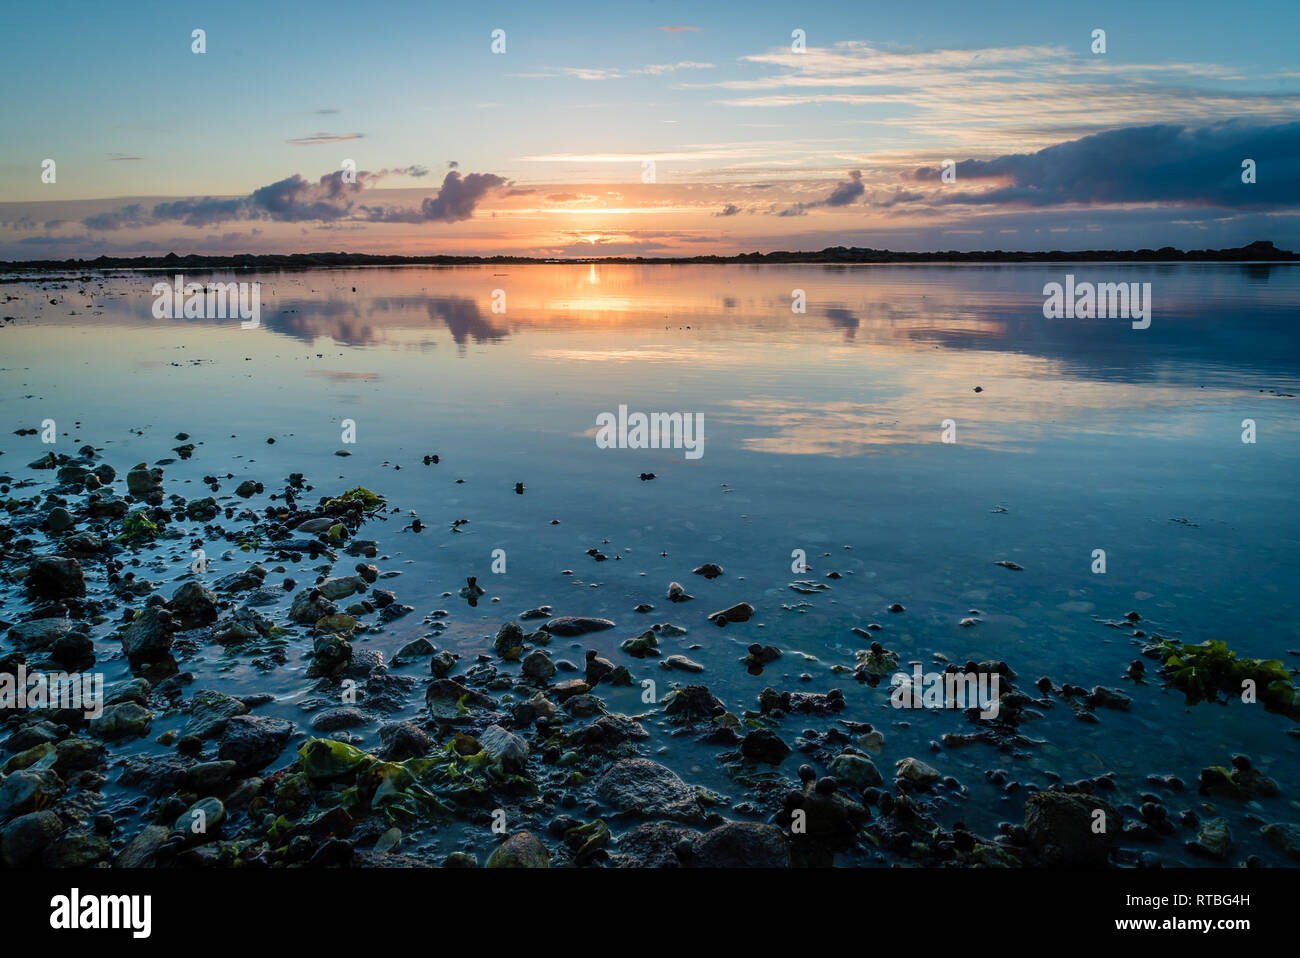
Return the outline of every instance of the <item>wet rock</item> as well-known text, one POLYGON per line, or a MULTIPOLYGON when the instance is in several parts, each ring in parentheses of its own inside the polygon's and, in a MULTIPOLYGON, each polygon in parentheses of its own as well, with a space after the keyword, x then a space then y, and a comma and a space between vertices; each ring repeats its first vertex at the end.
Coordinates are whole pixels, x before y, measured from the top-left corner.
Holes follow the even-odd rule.
POLYGON ((168 828, 158 825, 148 825, 119 853, 115 863, 117 868, 138 868, 153 867, 157 853, 168 839, 170 834, 168 828))
POLYGON ((173 640, 173 624, 171 613, 155 605, 141 611, 130 625, 122 633, 121 641, 124 654, 133 662, 155 662, 165 659, 169 654, 173 640))
POLYGON ((217 827, 225 817, 225 809, 223 803, 215 797, 208 797, 199 800, 192 805, 176 819, 173 828, 190 836, 203 835, 217 827))
POLYGON ((333 601, 350 596, 357 593, 366 591, 367 586, 364 580, 358 575, 329 578, 318 584, 315 588, 325 599, 333 601))
POLYGON ((1205 822, 1198 833, 1196 843, 1198 850, 1211 857, 1220 860, 1226 859, 1228 851, 1232 843, 1231 835, 1226 819, 1219 817, 1205 822))
POLYGON ((435 750, 435 746, 431 736, 413 723, 404 721, 385 724, 379 730, 380 739, 384 746, 382 757, 388 761, 403 761, 409 758, 426 756, 435 750))
POLYGON ((615 627, 615 623, 609 619, 600 618, 562 616, 550 620, 541 627, 542 630, 556 636, 571 637, 604 630, 615 627))
POLYGON ((106 707, 98 718, 92 719, 89 724, 91 733, 103 740, 108 741, 130 736, 139 736, 144 734, 153 718, 153 713, 148 709, 134 702, 126 702, 118 705, 106 707))
POLYGON ((494 724, 487 727, 478 737, 479 742, 485 752, 495 761, 499 761, 507 771, 519 772, 524 769, 529 751, 528 745, 522 737, 494 724))
POLYGON ((1047 864, 1068 867, 1102 867, 1108 862, 1111 841, 1110 835, 1117 830, 1120 817, 1111 806, 1089 794, 1058 791, 1041 791, 1030 794, 1025 807, 1024 827, 1030 845, 1047 864), (1094 824, 1101 821, 1105 823, 1105 832, 1094 831, 1094 824), (1104 819, 1097 817, 1095 812, 1102 812, 1104 819))
POLYGON ((525 676, 536 681, 544 682, 556 673, 556 667, 547 653, 539 649, 532 652, 525 656, 521 664, 522 671, 525 676))
POLYGON ((624 640, 620 646, 627 654, 637 658, 643 658, 647 656, 655 656, 659 655, 658 646, 658 635, 652 630, 647 630, 637 636, 624 640))
POLYGON ((741 744, 741 753, 747 759, 776 765, 783 761, 791 752, 791 748, 770 729, 754 729, 747 734, 741 744))
POLYGON ((682 586, 678 583, 674 581, 669 583, 667 594, 668 600, 677 603, 693 600, 693 596, 687 594, 682 586))
POLYGON ((65 785, 58 773, 51 769, 28 769, 12 771, 0 784, 0 811, 7 815, 16 815, 44 808, 58 799, 65 790, 65 785))
POLYGON ((708 620, 721 627, 729 623, 742 623, 748 621, 754 614, 754 607, 746 602, 740 602, 726 609, 712 613, 708 616, 708 620))
POLYGON ((195 692, 191 701, 190 719, 181 734, 196 736, 201 739, 212 738, 221 734, 230 718, 246 714, 248 710, 244 703, 233 697, 217 691, 204 689, 195 692))
POLYGON ((457 658, 454 653, 443 650, 436 653, 431 659, 430 666, 432 674, 437 678, 443 678, 450 674, 456 666, 457 658))
POLYGON ((328 732, 357 727, 368 724, 369 720, 359 709, 348 707, 339 707, 324 710, 313 716, 310 723, 313 730, 321 732, 328 732))
POLYGON ((941 778, 941 774, 932 767, 914 757, 907 757, 896 763, 896 779, 900 779, 910 782, 917 790, 924 790, 930 788, 941 778))
POLYGON ((65 531, 75 525, 75 519, 70 512, 62 507, 55 507, 48 512, 42 522, 42 527, 48 531, 56 533, 65 531))
POLYGON ((97 835, 74 834, 61 836, 45 849, 41 857, 41 867, 48 869, 67 869, 88 868, 108 858, 111 853, 111 848, 108 838, 97 835))
POLYGON ((167 605, 180 629, 190 629, 215 622, 218 616, 216 595, 200 583, 192 581, 182 584, 175 592, 167 605))
POLYGON ((42 598, 51 599, 85 595, 85 584, 83 571, 80 564, 76 559, 57 556, 41 556, 32 562, 26 578, 26 584, 31 591, 42 598))
POLYGON ((711 719, 727 712, 725 707, 704 685, 692 685, 680 690, 676 689, 669 692, 662 701, 665 714, 681 721, 693 721, 701 719, 711 719))
POLYGON ((22 868, 35 864, 43 852, 64 830, 63 822, 55 812, 45 810, 17 816, 0 830, 0 856, 8 868, 22 868))
POLYGON ((700 673, 704 671, 704 666, 697 662, 683 655, 676 654, 668 656, 661 664, 664 668, 694 673, 700 673))
POLYGON ((1263 838, 1269 845, 1293 859, 1300 860, 1300 825, 1285 823, 1272 823, 1261 828, 1260 833, 1263 838))
POLYGON ((601 680, 611 676, 616 668, 612 662, 599 656, 595 650, 588 650, 585 657, 586 667, 585 677, 588 685, 594 688, 601 680))
POLYGON ((238 767, 235 762, 228 760, 197 763, 186 770, 184 780, 186 787, 201 794, 209 793, 226 783, 236 771, 238 767))
POLYGON ((640 724, 625 715, 604 715, 595 721, 578 729, 569 736, 569 744, 578 747, 606 750, 614 748, 627 741, 640 741, 647 738, 648 734, 640 724))
POLYGON ((515 708, 513 713, 514 723, 519 727, 526 727, 539 719, 548 721, 556 715, 556 706, 546 698, 545 693, 539 692, 530 698, 518 704, 515 708))
POLYGON ((265 716, 241 715, 229 718, 221 737, 218 753, 219 759, 235 761, 242 771, 257 771, 276 759, 286 744, 294 728, 293 723, 283 719, 265 716))
POLYGON ((289 613, 290 620, 300 624, 311 625, 320 619, 337 613, 337 606, 325 599, 316 589, 304 589, 294 596, 289 613))
POLYGON ((729 822, 707 832, 694 841, 689 862, 690 867, 711 868, 787 868, 791 866, 790 852, 784 832, 775 825, 763 823, 729 822))
POLYGON ((526 831, 513 834, 494 851, 487 861, 486 868, 548 868, 550 856, 545 847, 534 835, 526 831))
POLYGON ((186 503, 186 515, 190 520, 204 522, 208 522, 214 519, 220 511, 215 499, 211 497, 192 500, 186 503))
POLYGON ((468 688, 454 679, 437 679, 431 683, 426 692, 426 704, 433 719, 437 721, 452 722, 465 716, 470 709, 495 709, 498 703, 490 697, 480 692, 468 688))
POLYGON ((150 494, 161 491, 162 485, 163 471, 158 468, 150 468, 144 463, 140 463, 127 472, 127 487, 130 494, 138 498, 147 498, 150 494))
POLYGON ((525 640, 524 630, 517 623, 507 622, 500 627, 493 642, 493 651, 498 655, 507 659, 513 659, 518 658, 522 651, 525 640))
POLYGON ((883 779, 873 762, 868 758, 851 753, 842 753, 834 758, 829 766, 829 771, 836 779, 845 783, 860 791, 864 788, 882 786, 883 779))
POLYGON ((722 567, 715 563, 706 563, 692 570, 694 574, 702 576, 710 580, 714 579, 722 575, 724 571, 722 567))
POLYGON ((626 758, 615 763, 601 776, 596 787, 597 797, 621 813, 688 822, 698 821, 703 817, 695 792, 667 767, 646 758, 626 758))
POLYGON ((8 633, 9 640, 21 649, 38 650, 48 648, 71 631, 71 621, 65 617, 52 617, 32 620, 12 627, 8 633))

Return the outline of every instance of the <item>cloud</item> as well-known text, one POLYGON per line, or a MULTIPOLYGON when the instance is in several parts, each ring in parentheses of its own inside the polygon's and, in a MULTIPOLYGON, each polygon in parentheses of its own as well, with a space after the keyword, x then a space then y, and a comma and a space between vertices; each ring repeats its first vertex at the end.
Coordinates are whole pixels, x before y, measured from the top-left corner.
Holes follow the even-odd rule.
POLYGON ((737 206, 733 204, 729 204, 719 212, 712 214, 716 217, 727 217, 737 215, 743 211, 737 206))
POLYGON ((700 32, 700 28, 692 26, 660 26, 658 29, 662 31, 671 33, 682 32, 700 32))
POLYGON ((473 173, 463 176, 458 170, 451 170, 446 175, 441 188, 435 197, 426 197, 418 208, 363 207, 368 219, 375 222, 419 223, 432 222, 457 222, 471 218, 478 203, 486 194, 507 184, 507 180, 495 174, 473 173))
POLYGON ((294 145, 320 145, 363 138, 363 133, 337 134, 326 132, 319 132, 308 136, 288 139, 284 142, 294 145))
POLYGON ((849 205, 858 198, 863 195, 865 188, 862 182, 862 175, 860 170, 851 170, 847 181, 837 184, 830 195, 824 200, 822 205, 837 207, 849 205))
MULTIPOLYGON (((1094 134, 1026 154, 1008 154, 989 160, 969 159, 956 164, 956 187, 940 188, 928 198, 936 204, 1053 206, 1067 204, 1163 203, 1236 209, 1278 208, 1300 206, 1300 122, 1263 126, 1238 121, 1200 128, 1171 124, 1123 128, 1094 134), (1252 158, 1257 165, 1257 183, 1242 183, 1242 162, 1252 158), (962 184, 974 181, 994 184, 984 191, 961 189, 962 184)), ((941 170, 923 166, 912 171, 912 181, 938 183, 941 170)))
POLYGON ((93 230, 110 231, 126 228, 134 228, 148 225, 154 220, 146 214, 140 204, 132 204, 115 211, 110 211, 88 217, 81 222, 85 227, 93 230))
POLYGON ((142 159, 139 155, 111 152, 106 154, 110 160, 115 162, 120 161, 138 161, 142 159))

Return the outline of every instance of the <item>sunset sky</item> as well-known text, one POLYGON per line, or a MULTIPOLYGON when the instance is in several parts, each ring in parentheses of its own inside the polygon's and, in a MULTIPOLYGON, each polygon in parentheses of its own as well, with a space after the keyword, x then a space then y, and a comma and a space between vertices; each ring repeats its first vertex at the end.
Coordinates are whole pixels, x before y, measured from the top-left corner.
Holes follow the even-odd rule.
POLYGON ((351 251, 555 256, 688 255, 849 245, 901 249, 1060 249, 1236 246, 1261 238, 1300 249, 1300 68, 1295 55, 1300 3, 1268 3, 1044 3, 756 3, 740 5, 663 2, 492 4, 45 3, 10 6, 0 44, 2 143, 0 147, 0 258, 13 260, 167 253, 351 251), (1256 160, 1257 183, 1241 183, 1242 160, 1256 160), (191 52, 194 29, 206 30, 206 53, 191 52), (940 180, 943 161, 956 160, 956 182, 940 180), (45 159, 56 161, 56 182, 41 182, 45 159), (1098 27, 1106 32, 1106 53, 1090 50, 1098 27), (496 29, 505 30, 505 53, 491 52, 496 29), (806 52, 791 50, 794 30, 806 34, 806 52), (343 174, 344 160, 355 162, 355 183, 343 174), (646 160, 654 163, 654 182, 643 182, 646 160))

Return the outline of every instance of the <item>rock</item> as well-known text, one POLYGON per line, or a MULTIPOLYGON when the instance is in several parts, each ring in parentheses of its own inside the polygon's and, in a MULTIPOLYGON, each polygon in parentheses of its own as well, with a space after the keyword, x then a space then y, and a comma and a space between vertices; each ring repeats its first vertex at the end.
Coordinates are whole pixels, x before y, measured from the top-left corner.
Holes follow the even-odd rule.
POLYGON ((122 634, 121 640, 124 654, 133 662, 153 662, 165 659, 169 654, 173 639, 172 632, 172 618, 167 610, 154 606, 143 609, 122 634))
POLYGON ((359 709, 347 707, 339 707, 324 710, 314 715, 310 723, 313 730, 327 732, 362 726, 368 724, 369 720, 359 709))
POLYGON ((563 702, 564 710, 577 717, 589 717, 600 714, 604 710, 602 702, 594 696, 585 693, 567 697, 563 702))
POLYGON ((530 652, 522 661, 522 671, 524 675, 536 681, 544 682, 556 673, 556 667, 547 653, 541 649, 530 652))
POLYGON ((426 704, 433 719, 437 721, 452 722, 462 718, 472 709, 495 709, 498 704, 494 699, 480 692, 468 688, 455 679, 435 679, 426 690, 426 704))
POLYGON ((646 739, 649 735, 640 724, 625 715, 604 715, 595 721, 578 729, 569 736, 569 745, 576 747, 598 749, 611 749, 627 741, 637 741, 646 739))
POLYGON ((621 648, 628 654, 637 658, 643 658, 647 656, 658 656, 657 634, 652 630, 647 630, 637 636, 624 640, 621 644, 621 648))
POLYGON ((612 676, 616 667, 610 660, 600 657, 595 650, 588 650, 585 657, 586 667, 585 678, 588 685, 594 688, 601 680, 612 676))
POLYGON ((883 779, 873 762, 868 758, 850 753, 842 753, 834 758, 828 767, 830 773, 838 780, 860 790, 867 787, 874 787, 883 785, 883 779))
POLYGON ((725 707, 704 685, 692 685, 682 689, 670 691, 663 699, 664 713, 680 721, 693 721, 699 719, 711 719, 727 712, 725 707))
POLYGON ((144 734, 153 718, 153 713, 148 709, 134 702, 126 702, 121 704, 106 707, 98 718, 92 719, 89 724, 91 733, 103 740, 107 741, 129 736, 139 736, 144 734))
POLYGON ((775 825, 763 823, 729 822, 705 833, 694 842, 689 863, 690 867, 711 868, 786 868, 791 866, 789 847, 783 831, 775 825))
POLYGON ((218 753, 219 759, 235 761, 242 771, 255 771, 264 767, 276 759, 287 742, 294 728, 293 724, 286 720, 265 716, 239 715, 230 718, 227 722, 221 739, 218 753))
POLYGON ((518 658, 521 653, 525 640, 524 630, 517 623, 507 622, 500 627, 493 643, 493 651, 502 658, 513 659, 518 658))
POLYGON ((62 532, 75 525, 75 519, 70 512, 62 507, 55 507, 49 511, 42 522, 42 527, 51 532, 62 532))
POLYGON ((621 813, 633 814, 648 818, 656 818, 687 822, 700 821, 703 816, 695 792, 667 767, 646 758, 626 758, 617 762, 602 775, 596 786, 597 797, 621 813))
POLYGON ((495 724, 490 726, 477 736, 484 751, 495 761, 499 761, 507 771, 518 772, 524 769, 529 749, 523 738, 495 724))
POLYGON ((336 613, 338 608, 313 589, 304 589, 294 596, 289 613, 290 620, 300 624, 311 625, 320 619, 336 613))
POLYGON ((17 816, 0 830, 0 856, 8 868, 24 868, 36 863, 42 853, 65 829, 62 820, 52 811, 45 810, 17 816))
POLYGON ((925 763, 913 757, 909 757, 896 762, 896 779, 903 779, 909 782, 921 790, 929 788, 942 777, 938 771, 925 763))
POLYGON ((722 575, 724 570, 721 566, 715 563, 706 563, 692 570, 694 574, 703 576, 707 579, 711 580, 722 575))
POLYGON ((58 556, 41 556, 34 560, 29 568, 25 583, 31 590, 42 598, 53 599, 71 596, 80 596, 85 594, 85 585, 84 576, 80 563, 75 559, 58 556))
POLYGON ((532 834, 526 831, 513 834, 494 851, 486 864, 486 868, 549 868, 549 854, 543 844, 532 834))
POLYGON ((111 848, 108 838, 99 835, 73 834, 60 837, 45 849, 41 859, 42 868, 52 869, 88 868, 108 858, 111 853, 111 848))
POLYGON ((379 730, 379 736, 384 745, 382 757, 388 761, 403 761, 409 758, 426 756, 434 751, 435 746, 430 736, 422 729, 410 722, 403 721, 384 724, 379 730))
POLYGON ((215 797, 208 797, 199 800, 192 805, 176 819, 173 828, 190 836, 206 835, 218 826, 225 817, 225 809, 223 803, 215 797))
POLYGON ((457 659, 453 653, 443 650, 436 653, 431 659, 430 665, 432 674, 437 678, 445 678, 455 667, 457 659))
POLYGON ((551 693, 562 703, 570 697, 587 694, 590 690, 590 686, 582 679, 571 679, 557 683, 551 687, 551 693))
POLYGON ((615 627, 615 623, 609 619, 582 617, 562 616, 550 620, 540 628, 553 635, 565 637, 571 637, 604 630, 615 627))
POLYGON ((12 771, 0 784, 0 810, 7 815, 16 815, 44 808, 58 799, 65 790, 64 782, 53 769, 28 769, 12 771))
POLYGON ((694 673, 700 673, 704 671, 704 666, 683 655, 675 654, 667 657, 662 664, 666 669, 674 669, 694 673))
POLYGON ((1268 844, 1293 859, 1300 860, 1300 825, 1288 823, 1275 823, 1261 827, 1261 835, 1268 844))
POLYGON ((1112 834, 1119 829, 1120 816, 1106 803, 1087 794, 1052 790, 1036 792, 1030 795, 1026 803, 1024 825, 1031 846, 1047 864, 1068 867, 1103 867, 1108 860, 1112 834), (1105 822, 1105 832, 1094 832, 1094 822, 1105 822), (1099 811, 1105 815, 1104 820, 1094 815, 1099 811))
POLYGON ((135 497, 144 498, 157 491, 161 491, 163 472, 160 468, 149 468, 145 463, 141 463, 129 470, 127 477, 127 484, 128 492, 135 497))
POLYGON ((190 629, 215 622, 218 616, 216 595, 197 581, 183 583, 174 593, 168 605, 180 629, 190 629))
POLYGON ((118 854, 115 864, 117 868, 138 868, 153 867, 156 854, 169 837, 169 830, 165 826, 148 825, 118 854))
POLYGON ((754 607, 746 602, 741 602, 726 609, 712 613, 707 618, 717 626, 724 626, 729 623, 739 623, 748 621, 754 614, 754 607))
POLYGON ((68 633, 71 628, 71 621, 65 617, 34 619, 12 627, 8 634, 9 640, 22 649, 39 650, 47 648, 68 633))
POLYGON ((526 727, 539 719, 545 719, 549 721, 556 713, 556 706, 548 700, 543 692, 538 692, 532 697, 516 706, 513 713, 514 722, 517 727, 526 727))
POLYGON ((771 729, 754 729, 747 734, 741 744, 741 753, 746 759, 777 765, 791 753, 791 749, 771 729))
POLYGON ((227 782, 237 770, 237 764, 229 760, 197 763, 185 771, 184 781, 188 789, 200 793, 209 793, 221 785, 227 782))
POLYGON ((214 498, 208 497, 203 499, 191 500, 186 505, 186 514, 189 520, 207 522, 215 518, 220 510, 214 498))
POLYGON ((1226 819, 1219 817, 1204 822, 1197 836, 1196 843, 1202 851, 1214 858, 1221 860, 1226 859, 1228 850, 1232 843, 1230 831, 1226 819))
POLYGON ((347 597, 356 593, 365 592, 367 588, 365 581, 359 575, 329 578, 318 584, 315 588, 327 600, 335 600, 347 597))
POLYGON ((250 480, 243 480, 235 490, 235 494, 240 497, 246 499, 263 491, 263 484, 250 480))
POLYGON ((676 603, 693 600, 693 596, 687 594, 682 586, 677 582, 673 581, 668 585, 667 598, 671 601, 676 603))

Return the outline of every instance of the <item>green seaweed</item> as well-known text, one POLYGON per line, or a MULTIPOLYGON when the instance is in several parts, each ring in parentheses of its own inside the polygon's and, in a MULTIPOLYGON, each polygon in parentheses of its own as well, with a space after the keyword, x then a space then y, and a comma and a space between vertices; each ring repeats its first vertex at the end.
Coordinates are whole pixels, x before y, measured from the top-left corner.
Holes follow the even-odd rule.
POLYGON ((127 515, 122 522, 122 531, 116 539, 120 542, 146 542, 158 537, 161 533, 158 525, 150 520, 143 510, 137 510, 127 515))
POLYGON ((1270 711, 1288 711, 1294 709, 1296 693, 1289 671, 1281 661, 1275 659, 1265 660, 1241 657, 1227 647, 1223 641, 1209 640, 1196 645, 1191 645, 1165 638, 1155 651, 1163 663, 1161 671, 1171 685, 1184 692, 1189 706, 1204 701, 1217 701, 1220 692, 1229 697, 1241 694, 1245 682, 1252 681, 1261 700, 1270 711))

